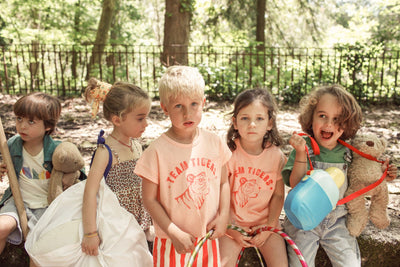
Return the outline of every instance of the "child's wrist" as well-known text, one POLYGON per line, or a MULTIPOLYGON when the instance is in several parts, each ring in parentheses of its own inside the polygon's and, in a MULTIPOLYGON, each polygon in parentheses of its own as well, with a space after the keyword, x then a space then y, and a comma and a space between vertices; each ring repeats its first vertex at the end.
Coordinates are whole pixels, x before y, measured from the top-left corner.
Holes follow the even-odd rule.
POLYGON ((84 238, 85 237, 89 238, 98 236, 98 231, 97 230, 92 232, 86 233, 84 234, 84 238))

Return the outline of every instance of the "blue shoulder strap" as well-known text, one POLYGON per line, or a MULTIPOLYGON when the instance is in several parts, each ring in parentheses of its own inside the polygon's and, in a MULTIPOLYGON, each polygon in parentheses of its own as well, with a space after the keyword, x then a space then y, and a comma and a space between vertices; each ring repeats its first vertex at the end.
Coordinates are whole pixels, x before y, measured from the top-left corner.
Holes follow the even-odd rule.
MULTIPOLYGON (((105 140, 103 136, 104 134, 104 130, 100 130, 100 132, 98 136, 97 142, 97 146, 102 145, 106 147, 109 153, 109 160, 106 168, 104 172, 104 174, 105 180, 107 176, 109 171, 110 171, 112 164, 112 153, 110 148, 106 143, 105 145, 105 140)), ((96 149, 93 154, 91 160, 90 165, 91 167, 97 149, 96 149)))

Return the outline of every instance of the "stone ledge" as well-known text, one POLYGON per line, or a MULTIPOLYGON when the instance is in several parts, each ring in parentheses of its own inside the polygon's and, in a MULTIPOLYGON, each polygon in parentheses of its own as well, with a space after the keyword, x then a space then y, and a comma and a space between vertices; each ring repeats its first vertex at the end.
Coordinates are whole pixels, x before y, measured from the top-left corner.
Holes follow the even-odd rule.
MULTIPOLYGON (((362 267, 391 267, 400 266, 400 210, 390 215, 392 221, 390 225, 387 229, 383 230, 376 229, 373 225, 369 224, 366 229, 358 239, 362 257, 362 267)), ((29 259, 22 245, 17 246, 7 243, 6 248, 0 256, 0 266, 15 267, 29 267, 29 259)), ((253 249, 246 249, 241 261, 238 267, 254 267, 261 266, 257 255, 253 249)), ((332 266, 325 252, 321 248, 318 252, 316 262, 316 266, 323 267, 328 267, 332 266)))
MULTIPOLYGON (((391 221, 390 226, 386 229, 382 230, 375 228, 370 222, 358 239, 362 258, 362 267, 391 267, 400 266, 400 180, 396 179, 395 181, 391 182, 389 187, 390 195, 389 193, 390 201, 388 211, 391 221)), ((15 267, 29 267, 29 258, 22 245, 17 246, 7 243, 6 248, 0 256, 0 266, 15 267)), ((253 249, 246 249, 240 262, 238 267, 254 267, 261 266, 257 255, 253 249)), ((330 267, 332 266, 325 252, 321 248, 318 252, 316 260, 316 266, 321 267, 330 267)))

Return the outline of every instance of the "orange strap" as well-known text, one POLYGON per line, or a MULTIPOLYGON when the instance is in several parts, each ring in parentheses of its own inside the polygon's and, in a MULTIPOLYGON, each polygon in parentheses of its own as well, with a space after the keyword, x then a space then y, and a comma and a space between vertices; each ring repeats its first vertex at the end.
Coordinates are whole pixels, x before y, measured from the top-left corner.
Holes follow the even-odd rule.
MULTIPOLYGON (((337 202, 337 206, 340 205, 344 204, 350 201, 359 196, 360 196, 376 187, 385 179, 387 175, 388 167, 387 167, 380 179, 373 183, 347 196, 341 199, 337 202)), ((344 141, 340 139, 337 139, 339 143, 365 158, 381 163, 384 163, 384 161, 381 161, 370 155, 360 151, 354 147, 344 141)), ((302 136, 306 136, 310 138, 311 144, 313 150, 315 155, 319 155, 320 154, 320 150, 318 144, 315 140, 315 139, 305 133, 298 133, 298 135, 302 136)), ((306 147, 306 151, 308 159, 310 163, 310 170, 306 172, 308 176, 313 169, 313 168, 309 154, 309 152, 307 146, 306 147)))
MULTIPOLYGON (((371 190, 380 184, 384 180, 387 175, 388 167, 387 167, 379 180, 345 197, 338 201, 337 206, 340 205, 347 203, 347 202, 352 200, 357 197, 362 195, 367 192, 371 190)), ((344 141, 339 139, 338 142, 348 148, 365 158, 381 163, 384 163, 384 161, 381 161, 370 155, 360 151, 354 147, 344 141)))
MULTIPOLYGON (((303 133, 298 133, 299 136, 305 136, 309 137, 309 138, 311 142, 311 146, 315 155, 319 155, 320 154, 320 150, 318 144, 315 140, 315 139, 308 135, 309 134, 303 133)), ((306 144, 305 148, 309 162, 310 166, 310 168, 307 172, 307 175, 310 175, 311 171, 315 170, 314 169, 312 165, 311 160, 309 153, 309 150, 306 144)))

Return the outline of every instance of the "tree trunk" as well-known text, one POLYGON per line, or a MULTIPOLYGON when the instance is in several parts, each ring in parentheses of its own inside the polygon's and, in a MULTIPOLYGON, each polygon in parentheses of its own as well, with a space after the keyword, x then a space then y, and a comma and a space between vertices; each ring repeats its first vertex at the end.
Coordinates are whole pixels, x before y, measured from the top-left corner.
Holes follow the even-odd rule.
MULTIPOLYGON (((74 28, 73 41, 74 43, 78 43, 79 42, 78 37, 77 37, 80 30, 81 16, 81 4, 80 0, 75 3, 74 23, 73 30, 74 28)), ((72 56, 71 69, 73 78, 75 79, 78 77, 77 70, 77 66, 78 58, 77 53, 75 50, 75 44, 72 49, 72 56)))
POLYGON ((190 30, 191 8, 186 5, 182 5, 182 3, 190 4, 191 0, 166 0, 166 6, 164 28, 164 37, 163 48, 162 63, 167 66, 176 65, 188 65, 188 46, 189 44, 190 30))
POLYGON ((256 28, 256 41, 259 43, 257 47, 259 49, 263 49, 265 45, 265 20, 266 4, 266 0, 257 0, 257 14, 256 23, 257 21, 256 28))
POLYGON ((260 65, 260 60, 262 60, 265 49, 265 20, 266 4, 266 0, 257 0, 257 4, 256 25, 256 32, 257 52, 261 54, 259 58, 259 56, 257 56, 256 65, 260 65))
MULTIPOLYGON (((109 38, 109 33, 111 26, 112 21, 114 12, 115 12, 116 0, 104 0, 102 7, 102 12, 97 32, 96 37, 92 51, 92 53, 89 64, 87 69, 87 73, 86 77, 87 81, 90 78, 91 74, 92 65, 98 63, 96 64, 101 64, 101 58, 109 38)), ((101 78, 100 76, 96 78, 101 78)))
POLYGON ((112 17, 110 35, 110 42, 113 43, 118 40, 119 37, 120 39, 121 25, 120 27, 121 22, 120 18, 119 13, 121 7, 120 2, 120 0, 115 0, 115 9, 114 13, 112 17))

